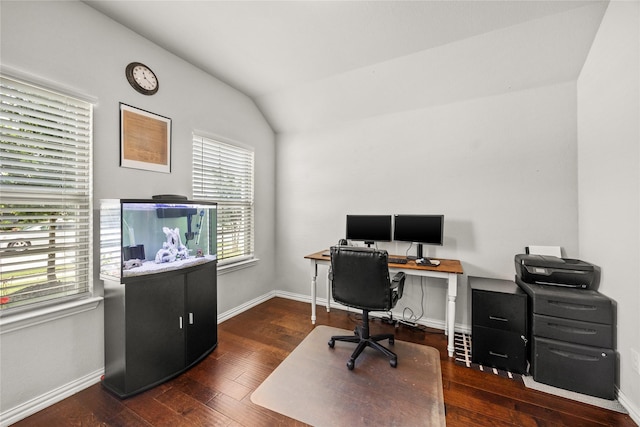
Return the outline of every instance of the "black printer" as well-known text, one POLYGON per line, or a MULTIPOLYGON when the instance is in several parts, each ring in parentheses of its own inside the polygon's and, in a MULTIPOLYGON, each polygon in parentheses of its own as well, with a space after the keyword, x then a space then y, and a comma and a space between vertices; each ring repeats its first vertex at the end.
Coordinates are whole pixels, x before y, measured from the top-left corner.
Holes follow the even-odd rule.
POLYGON ((595 266, 591 264, 577 259, 561 258, 555 256, 526 254, 517 254, 514 259, 517 278, 528 284, 560 286, 565 287, 587 289, 593 289, 597 287, 596 272, 595 266))

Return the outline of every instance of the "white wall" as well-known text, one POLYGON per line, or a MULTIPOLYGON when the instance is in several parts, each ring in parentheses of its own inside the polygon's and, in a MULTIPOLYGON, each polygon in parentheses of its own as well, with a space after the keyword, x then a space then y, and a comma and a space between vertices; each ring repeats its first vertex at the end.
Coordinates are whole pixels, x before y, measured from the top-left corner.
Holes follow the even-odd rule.
MULTIPOLYGON (((577 256, 576 90, 574 82, 470 100, 437 107, 381 116, 331 127, 323 131, 277 135, 277 196, 278 260, 278 288, 309 295, 310 276, 308 264, 301 259, 304 255, 326 248, 344 236, 345 214, 441 213, 445 215, 445 241, 443 247, 425 247, 428 256, 461 259, 466 274, 460 282, 456 323, 466 328, 470 326, 466 276, 470 275, 510 279, 515 275, 513 257, 530 244, 562 246, 568 255, 577 256)), ((427 287, 426 317, 435 324, 444 322, 444 287, 427 287)), ((410 306, 417 313, 421 312, 419 286, 408 286, 398 307, 410 306)), ((397 254, 405 253, 407 244, 379 244, 397 254)), ((325 277, 319 277, 318 296, 325 298, 325 277)))
MULTIPOLYGON (((165 51, 80 2, 21 2, 1 1, 1 66, 28 73, 38 80, 47 80, 56 86, 66 87, 98 100, 94 112, 94 198, 148 198, 155 194, 183 194, 191 197, 191 134, 194 129, 253 146, 256 154, 256 251, 260 261, 256 266, 219 276, 219 314, 273 290, 274 264, 274 135, 260 112, 248 97, 165 51), (119 106, 121 102, 172 118, 172 174, 166 174, 119 168, 119 106), (150 98, 134 92, 125 79, 124 68, 132 61, 144 62, 155 71, 160 81, 160 91, 150 98)), ((93 311, 43 324, 37 327, 1 335, 0 413, 5 413, 79 379, 99 371, 104 367, 102 305, 93 311)), ((96 275, 94 283, 98 295, 102 294, 102 287, 96 275)))
POLYGON ((640 262, 640 37, 640 2, 611 1, 578 82, 578 144, 579 226, 580 256, 599 265, 602 269, 601 292, 617 302, 617 349, 619 353, 619 385, 623 402, 634 410, 633 419, 640 424, 640 373, 633 371, 631 348, 640 353, 640 275, 638 269, 640 262))

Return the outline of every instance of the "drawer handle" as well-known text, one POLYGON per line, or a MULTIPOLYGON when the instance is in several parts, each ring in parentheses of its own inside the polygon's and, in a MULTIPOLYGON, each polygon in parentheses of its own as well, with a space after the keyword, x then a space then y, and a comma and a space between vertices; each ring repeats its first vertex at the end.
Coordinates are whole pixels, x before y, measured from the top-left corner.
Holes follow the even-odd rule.
POLYGON ((500 321, 504 322, 508 322, 508 319, 501 317, 491 316, 490 314, 489 319, 492 320, 500 321))
POLYGON ((554 323, 548 323, 549 328, 554 328, 564 332, 579 334, 590 334, 592 335, 597 333, 597 331, 593 329, 583 328, 572 327, 558 324, 554 323))
MULTIPOLYGON (((567 351, 563 351, 563 350, 550 347, 549 351, 561 357, 578 360, 592 362, 596 362, 600 360, 597 357, 586 354, 580 354, 567 351)), ((606 353, 602 353, 602 357, 606 359, 606 353)))
POLYGON ((597 307, 592 305, 588 305, 571 303, 562 301, 548 300, 549 305, 555 305, 561 308, 567 309, 570 310, 587 310, 592 311, 597 310, 597 307))
POLYGON ((508 359, 508 355, 504 354, 496 353, 492 351, 489 351, 489 353, 491 356, 495 356, 503 358, 508 359))

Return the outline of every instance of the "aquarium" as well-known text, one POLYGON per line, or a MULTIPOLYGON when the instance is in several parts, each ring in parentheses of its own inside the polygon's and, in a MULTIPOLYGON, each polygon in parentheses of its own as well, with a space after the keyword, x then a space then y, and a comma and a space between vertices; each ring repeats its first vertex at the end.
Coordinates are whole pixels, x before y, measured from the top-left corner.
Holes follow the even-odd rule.
POLYGON ((122 280, 127 278, 155 274, 216 261, 216 251, 217 207, 215 203, 192 201, 180 198, 155 198, 150 200, 124 199, 110 199, 101 201, 100 212, 100 274, 102 279, 111 279, 122 280))

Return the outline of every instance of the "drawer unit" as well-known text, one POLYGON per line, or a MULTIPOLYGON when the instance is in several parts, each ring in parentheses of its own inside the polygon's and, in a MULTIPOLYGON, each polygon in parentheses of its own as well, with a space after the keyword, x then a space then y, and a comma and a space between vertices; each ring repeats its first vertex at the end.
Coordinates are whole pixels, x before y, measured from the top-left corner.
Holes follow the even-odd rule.
POLYGON ((532 325, 532 335, 542 337, 573 343, 608 348, 613 348, 613 325, 587 322, 535 314, 534 313, 532 325))
POLYGON ((614 349, 615 326, 615 313, 613 301, 596 291, 545 285, 527 284, 516 278, 517 284, 529 295, 531 318, 531 352, 529 356, 530 368, 534 380, 546 384, 585 394, 607 399, 614 399, 615 368, 617 355, 614 349))
POLYGON ((519 286, 523 288, 528 294, 532 296, 532 313, 603 324, 612 324, 614 315, 613 306, 612 301, 607 297, 594 290, 585 290, 573 288, 565 288, 556 286, 527 284, 518 279, 516 279, 519 286))
MULTIPOLYGON (((477 288, 472 290, 472 324, 474 325, 514 332, 526 331, 526 295, 522 293, 500 292, 496 290, 489 290, 477 288)), ((502 289, 505 291, 510 290, 510 286, 502 289)), ((517 286, 511 282, 516 287, 512 290, 517 290, 517 286)))
POLYGON ((616 356, 615 351, 609 348, 604 348, 575 344, 538 337, 533 337, 533 351, 534 359, 532 363, 532 372, 535 380, 542 383, 569 390, 611 400, 615 398, 614 381, 616 356))
POLYGON ((480 326, 473 326, 472 362, 488 366, 496 367, 518 373, 526 373, 527 361, 527 341, 525 335, 498 329, 493 329, 480 326))
POLYGON ((527 296, 513 281, 473 277, 469 277, 472 294, 472 362, 520 373, 525 373, 527 369, 527 355, 528 351, 527 330, 528 326, 527 305, 527 296))

